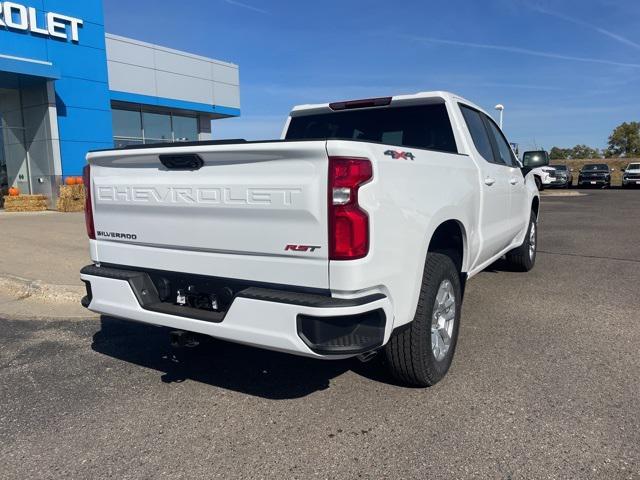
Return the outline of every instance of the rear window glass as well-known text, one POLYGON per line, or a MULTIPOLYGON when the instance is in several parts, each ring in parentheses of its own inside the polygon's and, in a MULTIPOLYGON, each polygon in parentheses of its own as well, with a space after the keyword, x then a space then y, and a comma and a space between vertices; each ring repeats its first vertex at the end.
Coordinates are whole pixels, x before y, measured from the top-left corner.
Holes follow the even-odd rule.
POLYGON ((286 136, 286 140, 323 139, 335 139, 368 141, 400 146, 420 148, 456 153, 458 152, 448 114, 444 104, 436 104, 351 110, 292 117, 286 136))
POLYGON ((460 107, 466 122, 476 148, 482 157, 489 162, 495 162, 493 151, 488 133, 479 112, 478 112, 462 105, 460 107))

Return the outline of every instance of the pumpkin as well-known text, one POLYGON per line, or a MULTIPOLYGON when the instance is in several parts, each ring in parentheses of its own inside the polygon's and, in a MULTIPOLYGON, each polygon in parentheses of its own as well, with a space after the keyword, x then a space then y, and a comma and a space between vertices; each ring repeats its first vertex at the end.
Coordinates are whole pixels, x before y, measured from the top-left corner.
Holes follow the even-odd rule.
POLYGON ((12 197, 18 196, 20 195, 20 191, 19 188, 15 187, 12 187, 8 189, 9 196, 14 196, 12 197))
POLYGON ((76 182, 75 177, 66 177, 65 180, 65 184, 68 185, 75 185, 76 182))
POLYGON ((83 185, 83 178, 79 176, 80 177, 75 177, 75 184, 78 185, 83 185))

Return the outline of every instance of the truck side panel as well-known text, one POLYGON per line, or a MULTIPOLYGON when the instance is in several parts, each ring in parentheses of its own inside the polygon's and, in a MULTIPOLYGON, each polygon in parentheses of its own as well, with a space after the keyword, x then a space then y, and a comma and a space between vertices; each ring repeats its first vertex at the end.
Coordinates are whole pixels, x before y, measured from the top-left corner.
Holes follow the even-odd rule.
POLYGON ((478 231, 471 226, 478 225, 480 195, 477 167, 470 156, 403 147, 394 147, 370 143, 337 141, 327 141, 328 156, 366 156, 373 161, 374 175, 373 180, 359 189, 359 204, 368 212, 370 219, 370 251, 368 257, 353 261, 331 261, 329 269, 331 290, 336 294, 384 285, 383 293, 389 296, 394 307, 394 328, 412 320, 415 313, 425 259, 430 239, 437 227, 446 220, 456 219, 465 230, 466 244, 474 246, 465 256, 462 269, 466 271, 468 259, 476 255, 478 231), (395 159, 384 153, 390 149, 412 152, 414 159, 395 159))

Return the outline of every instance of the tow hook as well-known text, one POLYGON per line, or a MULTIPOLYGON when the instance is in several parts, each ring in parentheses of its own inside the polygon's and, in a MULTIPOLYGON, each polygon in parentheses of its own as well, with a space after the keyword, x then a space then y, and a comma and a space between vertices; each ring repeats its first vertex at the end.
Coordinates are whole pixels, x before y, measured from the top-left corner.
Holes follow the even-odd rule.
POLYGON ((367 352, 357 356, 356 358, 362 363, 366 363, 370 361, 375 357, 376 357, 379 351, 380 350, 373 350, 368 352, 367 352))
POLYGON ((171 331, 169 335, 170 335, 171 346, 174 348, 180 348, 182 347, 193 348, 199 345, 200 341, 196 335, 190 332, 177 330, 175 331, 171 331))

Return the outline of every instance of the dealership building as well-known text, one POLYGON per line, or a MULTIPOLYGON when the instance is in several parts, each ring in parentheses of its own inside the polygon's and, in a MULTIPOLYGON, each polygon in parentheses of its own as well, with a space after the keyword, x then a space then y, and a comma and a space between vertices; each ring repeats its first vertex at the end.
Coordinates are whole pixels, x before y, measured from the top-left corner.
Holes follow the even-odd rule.
POLYGON ((102 0, 20 0, 0 3, 0 194, 5 194, 9 187, 18 187, 22 193, 45 194, 53 207, 64 177, 81 175, 87 151, 128 145, 201 140, 211 139, 212 121, 240 115, 239 70, 237 65, 127 38, 105 33, 102 0))

